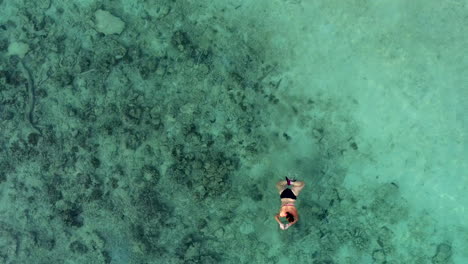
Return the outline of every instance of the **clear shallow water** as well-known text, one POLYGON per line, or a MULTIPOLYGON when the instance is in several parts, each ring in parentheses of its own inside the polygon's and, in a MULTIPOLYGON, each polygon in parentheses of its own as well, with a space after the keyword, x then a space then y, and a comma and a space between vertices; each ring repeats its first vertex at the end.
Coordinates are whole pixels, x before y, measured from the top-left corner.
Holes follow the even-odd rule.
POLYGON ((0 17, 0 263, 396 263, 467 263, 468 230, 466 225, 467 157, 467 62, 466 1, 382 1, 378 2, 306 1, 176 1, 108 2, 78 1, 68 5, 51 1, 1 1, 0 17), (274 184, 290 174, 307 183, 296 203, 301 221, 283 232, 274 219, 281 204, 274 184))

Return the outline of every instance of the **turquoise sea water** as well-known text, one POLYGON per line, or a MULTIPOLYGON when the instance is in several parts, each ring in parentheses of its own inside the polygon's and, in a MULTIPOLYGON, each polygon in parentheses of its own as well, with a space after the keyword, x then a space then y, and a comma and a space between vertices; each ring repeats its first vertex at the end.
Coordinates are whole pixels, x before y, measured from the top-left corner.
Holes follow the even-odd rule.
POLYGON ((338 0, 232 0, 228 1, 186 0, 104 1, 0 0, 0 263, 104 263, 108 264, 165 263, 382 263, 468 263, 468 1, 338 0), (287 176, 306 182, 296 202, 300 221, 283 231, 275 220, 282 204, 275 184, 287 176))

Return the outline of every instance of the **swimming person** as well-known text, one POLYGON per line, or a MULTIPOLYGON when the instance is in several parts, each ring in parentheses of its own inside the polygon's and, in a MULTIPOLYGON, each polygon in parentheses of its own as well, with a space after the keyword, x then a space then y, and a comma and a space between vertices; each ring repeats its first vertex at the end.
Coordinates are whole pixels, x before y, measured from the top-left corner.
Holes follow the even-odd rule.
POLYGON ((276 184, 276 188, 277 188, 280 194, 281 202, 282 203, 279 214, 275 215, 275 219, 279 224, 281 229, 284 230, 288 229, 291 225, 295 224, 298 220, 298 214, 297 210, 295 206, 295 202, 300 192, 303 188, 305 184, 303 181, 292 180, 287 177, 285 181, 281 181, 276 184), (279 217, 286 217, 288 224, 284 224, 280 221, 279 217), (287 186, 292 186, 290 190, 287 186))

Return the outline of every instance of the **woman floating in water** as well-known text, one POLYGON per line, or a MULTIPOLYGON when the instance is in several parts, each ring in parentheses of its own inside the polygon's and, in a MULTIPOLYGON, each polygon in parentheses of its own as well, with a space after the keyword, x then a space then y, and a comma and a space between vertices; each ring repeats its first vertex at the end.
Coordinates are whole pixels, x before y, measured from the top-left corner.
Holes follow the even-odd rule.
POLYGON ((290 180, 287 176, 285 181, 281 181, 276 184, 276 186, 280 194, 281 201, 282 205, 281 206, 280 213, 275 216, 276 221, 279 223, 281 229, 284 230, 288 229, 291 225, 295 224, 298 220, 298 214, 297 210, 295 206, 295 202, 300 192, 303 188, 305 184, 303 181, 290 180), (280 221, 279 217, 286 217, 288 224, 284 224, 280 221), (292 186, 290 190, 287 186, 292 186))

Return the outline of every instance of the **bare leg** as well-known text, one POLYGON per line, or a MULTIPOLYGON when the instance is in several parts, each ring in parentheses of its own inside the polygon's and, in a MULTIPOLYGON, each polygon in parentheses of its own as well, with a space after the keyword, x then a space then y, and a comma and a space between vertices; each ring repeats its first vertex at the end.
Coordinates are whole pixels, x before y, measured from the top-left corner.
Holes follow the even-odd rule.
POLYGON ((296 181, 295 183, 294 181, 291 189, 293 193, 294 193, 297 197, 301 191, 305 185, 306 184, 302 181, 296 181))
POLYGON ((281 194, 283 190, 287 188, 287 181, 280 181, 276 184, 276 188, 277 188, 279 193, 281 194))

